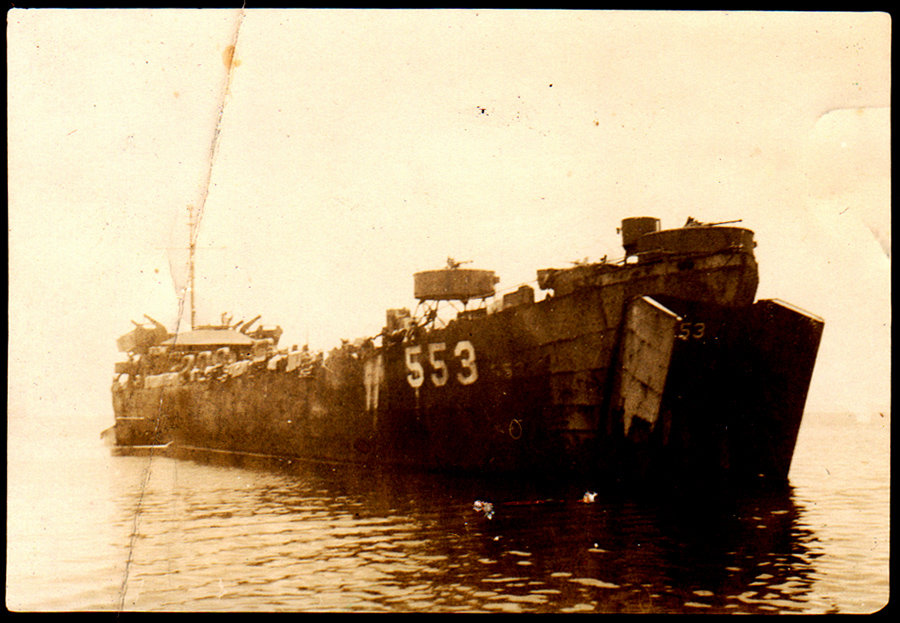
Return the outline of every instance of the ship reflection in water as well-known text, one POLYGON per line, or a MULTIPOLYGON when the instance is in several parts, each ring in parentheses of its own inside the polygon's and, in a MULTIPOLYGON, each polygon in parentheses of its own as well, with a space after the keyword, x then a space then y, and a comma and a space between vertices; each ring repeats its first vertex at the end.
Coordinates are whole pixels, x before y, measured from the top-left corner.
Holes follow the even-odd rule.
POLYGON ((123 475, 117 481, 122 527, 138 526, 139 537, 128 540, 130 560, 118 606, 127 610, 466 611, 557 612, 790 612, 827 611, 827 605, 809 603, 819 545, 789 487, 736 495, 711 490, 688 498, 600 492, 587 504, 581 492, 516 481, 474 479, 306 463, 275 464, 257 459, 210 453, 182 461, 160 457, 115 457, 123 475), (477 499, 492 500, 492 518, 472 506, 477 499))

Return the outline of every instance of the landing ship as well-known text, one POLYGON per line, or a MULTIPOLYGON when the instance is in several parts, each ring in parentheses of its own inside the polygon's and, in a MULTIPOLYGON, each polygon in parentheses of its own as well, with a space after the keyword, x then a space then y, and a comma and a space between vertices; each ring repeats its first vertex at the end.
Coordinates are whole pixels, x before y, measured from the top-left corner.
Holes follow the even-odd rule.
POLYGON ((417 309, 389 309, 381 334, 346 342, 327 353, 279 348, 280 327, 250 329, 251 323, 213 325, 174 335, 153 320, 118 340, 129 361, 118 363, 112 389, 117 452, 154 448, 259 454, 274 457, 391 465, 430 470, 487 473, 581 474, 594 480, 786 481, 824 325, 823 319, 777 299, 755 301, 758 279, 753 231, 732 224, 704 224, 691 219, 682 227, 662 231, 657 218, 636 217, 620 223, 625 258, 537 271, 538 298, 529 284, 498 298, 494 271, 466 268, 451 259, 446 267, 412 275, 417 309))

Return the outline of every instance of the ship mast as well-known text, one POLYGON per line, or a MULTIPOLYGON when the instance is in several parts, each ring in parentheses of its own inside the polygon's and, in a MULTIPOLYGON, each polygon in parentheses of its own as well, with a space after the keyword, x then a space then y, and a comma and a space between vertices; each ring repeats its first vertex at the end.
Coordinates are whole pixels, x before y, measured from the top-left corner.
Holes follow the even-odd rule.
POLYGON ((243 7, 238 14, 234 36, 227 61, 228 70, 222 92, 217 121, 210 148, 210 163, 207 173, 206 181, 200 201, 195 222, 194 206, 188 206, 190 216, 189 221, 190 234, 189 251, 189 279, 191 314, 191 330, 195 329, 196 325, 195 318, 195 266, 194 268, 197 231, 209 191, 211 179, 218 152, 218 141, 221 129, 225 105, 230 89, 236 64, 234 56, 243 19, 245 14, 243 7))
POLYGON ((191 330, 195 330, 195 259, 196 237, 193 205, 188 205, 189 219, 189 281, 190 305, 190 326, 191 330))

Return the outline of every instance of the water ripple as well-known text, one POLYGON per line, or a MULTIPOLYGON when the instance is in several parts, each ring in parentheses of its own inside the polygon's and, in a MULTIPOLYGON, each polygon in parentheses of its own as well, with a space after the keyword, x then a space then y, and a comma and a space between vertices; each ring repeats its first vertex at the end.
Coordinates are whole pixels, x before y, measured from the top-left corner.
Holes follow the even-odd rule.
POLYGON ((115 610, 121 599, 125 609, 153 611, 464 612, 567 612, 792 613, 873 612, 885 604, 889 590, 889 445, 871 429, 839 430, 845 443, 834 444, 835 428, 804 427, 787 491, 735 494, 724 490, 675 499, 639 497, 601 491, 595 504, 580 504, 581 492, 564 487, 549 489, 517 481, 497 482, 298 463, 285 466, 196 457, 193 461, 83 453, 75 467, 48 484, 39 499, 25 485, 9 482, 8 606, 26 610, 115 610), (472 509, 474 499, 493 500, 496 515, 490 519, 472 509))

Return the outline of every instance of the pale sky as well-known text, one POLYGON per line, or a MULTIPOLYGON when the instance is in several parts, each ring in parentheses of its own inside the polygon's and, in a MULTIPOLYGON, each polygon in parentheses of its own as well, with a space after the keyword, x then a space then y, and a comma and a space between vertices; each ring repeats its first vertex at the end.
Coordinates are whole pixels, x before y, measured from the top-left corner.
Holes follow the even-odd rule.
POLYGON ((884 410, 890 402, 890 16, 877 13, 727 13, 538 11, 132 10, 13 10, 8 13, 9 287, 9 423, 63 416, 99 428, 113 424, 109 389, 118 338, 146 313, 174 329, 178 315, 177 289, 184 281, 187 205, 203 206, 198 245, 198 322, 215 322, 221 313, 283 326, 285 342, 324 348, 381 330, 386 308, 414 305, 412 273, 444 266, 448 255, 497 272, 502 290, 535 280, 538 268, 567 267, 572 260, 622 257, 616 228, 625 216, 657 215, 665 228, 679 226, 690 216, 706 221, 740 220, 757 234, 761 298, 780 298, 826 318, 826 327, 809 406, 829 410, 884 410), (229 45, 236 45, 229 84, 229 45))

